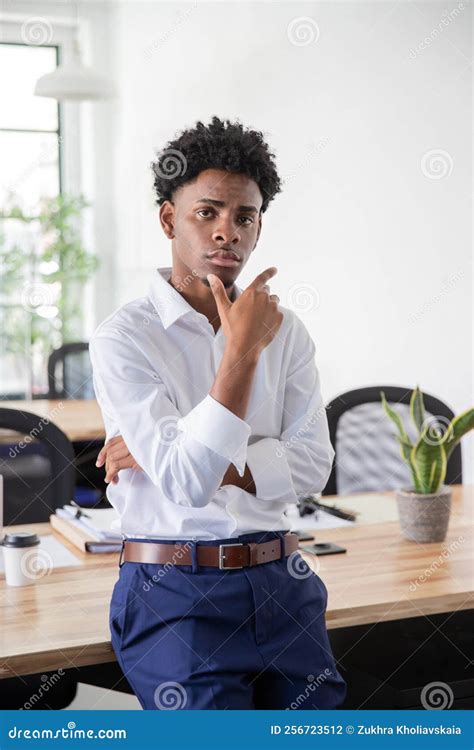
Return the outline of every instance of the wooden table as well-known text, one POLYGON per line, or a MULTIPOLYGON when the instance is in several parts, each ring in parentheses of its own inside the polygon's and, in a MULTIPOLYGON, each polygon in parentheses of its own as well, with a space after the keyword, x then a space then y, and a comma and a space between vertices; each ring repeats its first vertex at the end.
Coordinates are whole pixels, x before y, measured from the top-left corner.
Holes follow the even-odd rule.
MULTIPOLYGON (((67 436, 73 442, 102 441, 105 437, 105 430, 99 406, 96 400, 22 400, 0 401, 0 407, 28 411, 57 425, 67 436)), ((1 430, 0 442, 8 442, 13 433, 1 430)))
MULTIPOLYGON (((328 588, 327 626, 331 629, 473 608, 474 602, 472 563, 472 520, 473 488, 456 486, 448 535, 445 542, 421 545, 402 539, 397 521, 344 527, 318 532, 319 540, 338 542, 347 548, 347 554, 319 557, 319 574, 328 588)), ((5 585, 4 579, 0 579, 0 678, 116 661, 109 639, 108 612, 112 588, 118 575, 118 554, 91 555, 79 552, 60 536, 55 534, 81 561, 83 565, 55 570, 32 586, 16 589, 5 585)), ((27 527, 41 534, 52 532, 48 523, 27 527)), ((356 507, 357 495, 336 499, 341 504, 356 507)), ((310 555, 305 557, 315 568, 318 560, 310 555)), ((337 498, 324 498, 332 502, 337 498)))

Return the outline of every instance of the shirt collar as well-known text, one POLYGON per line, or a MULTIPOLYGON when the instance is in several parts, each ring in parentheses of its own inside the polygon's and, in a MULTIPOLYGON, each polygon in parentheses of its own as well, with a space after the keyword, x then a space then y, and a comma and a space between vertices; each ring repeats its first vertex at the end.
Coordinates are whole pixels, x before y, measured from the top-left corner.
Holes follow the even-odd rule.
MULTIPOLYGON (((199 314, 169 282, 171 275, 172 267, 165 267, 163 268, 158 268, 152 280, 149 293, 149 297, 153 304, 162 322, 165 329, 172 325, 175 321, 186 314, 190 313, 199 314)), ((242 291, 234 282, 234 302, 240 295, 242 291)))

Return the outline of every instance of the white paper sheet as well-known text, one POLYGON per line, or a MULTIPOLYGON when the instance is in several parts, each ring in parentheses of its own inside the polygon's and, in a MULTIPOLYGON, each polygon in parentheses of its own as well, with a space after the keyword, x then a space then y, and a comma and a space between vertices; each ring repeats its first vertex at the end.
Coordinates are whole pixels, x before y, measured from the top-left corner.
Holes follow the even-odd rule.
POLYGON ((344 526, 352 526, 356 524, 351 521, 337 517, 324 511, 319 510, 315 513, 306 515, 301 517, 296 506, 291 506, 285 513, 289 520, 291 525, 291 530, 324 529, 334 528, 344 526))

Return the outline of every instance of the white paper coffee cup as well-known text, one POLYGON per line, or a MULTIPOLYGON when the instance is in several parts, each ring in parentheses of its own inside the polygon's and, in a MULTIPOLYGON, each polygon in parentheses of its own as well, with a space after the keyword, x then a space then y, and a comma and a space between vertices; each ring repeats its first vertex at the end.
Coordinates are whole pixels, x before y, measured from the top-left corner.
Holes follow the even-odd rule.
POLYGON ((16 533, 6 534, 0 543, 3 552, 3 556, 6 584, 10 586, 25 586, 33 584, 37 577, 36 572, 38 569, 38 552, 40 543, 40 539, 36 534, 29 532, 18 532, 16 533))

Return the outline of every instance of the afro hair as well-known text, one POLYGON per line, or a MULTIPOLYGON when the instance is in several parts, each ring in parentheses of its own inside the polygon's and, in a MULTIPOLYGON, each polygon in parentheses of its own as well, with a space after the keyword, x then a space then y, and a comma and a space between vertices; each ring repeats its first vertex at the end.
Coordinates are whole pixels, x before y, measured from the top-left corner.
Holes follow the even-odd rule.
POLYGON ((157 155, 157 160, 151 164, 154 176, 154 187, 158 205, 170 200, 177 189, 196 178, 203 171, 209 169, 218 169, 247 175, 257 183, 261 192, 263 200, 261 211, 265 212, 270 202, 281 189, 281 182, 276 169, 274 158, 266 143, 262 132, 246 129, 238 122, 222 121, 215 115, 207 126, 198 120, 194 128, 183 131, 175 140, 169 141, 165 148, 157 155))

